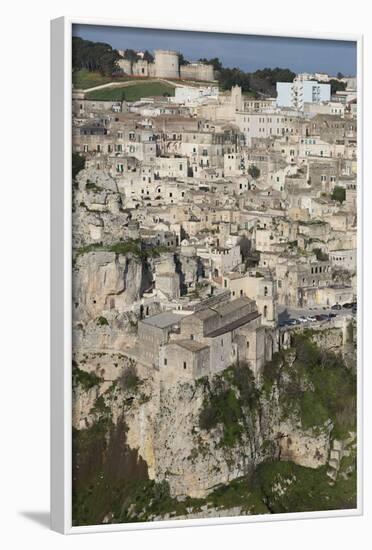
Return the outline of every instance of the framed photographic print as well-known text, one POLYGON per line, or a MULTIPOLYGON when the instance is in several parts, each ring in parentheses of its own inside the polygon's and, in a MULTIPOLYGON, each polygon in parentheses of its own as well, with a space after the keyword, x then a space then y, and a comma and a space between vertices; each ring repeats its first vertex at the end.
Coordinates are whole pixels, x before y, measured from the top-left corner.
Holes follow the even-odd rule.
POLYGON ((52 23, 52 527, 65 533, 304 518, 361 514, 362 495, 361 400, 361 202, 362 198, 361 119, 361 37, 287 33, 217 29, 152 28, 120 22, 60 18, 52 23))

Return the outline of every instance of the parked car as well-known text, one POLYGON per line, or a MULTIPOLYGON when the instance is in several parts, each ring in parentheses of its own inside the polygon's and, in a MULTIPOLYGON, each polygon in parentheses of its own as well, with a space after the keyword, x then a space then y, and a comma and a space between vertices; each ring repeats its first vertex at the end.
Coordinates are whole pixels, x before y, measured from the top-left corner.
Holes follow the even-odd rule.
POLYGON ((330 308, 333 310, 341 310, 342 308, 343 307, 339 304, 335 304, 330 308))
POLYGON ((328 316, 329 319, 335 318, 337 315, 338 314, 333 313, 329 313, 328 316))
POLYGON ((300 323, 304 323, 308 322, 308 319, 306 317, 302 316, 301 315, 298 319, 300 323))
POLYGON ((353 307, 353 303, 344 303, 342 307, 348 309, 354 308, 353 307))

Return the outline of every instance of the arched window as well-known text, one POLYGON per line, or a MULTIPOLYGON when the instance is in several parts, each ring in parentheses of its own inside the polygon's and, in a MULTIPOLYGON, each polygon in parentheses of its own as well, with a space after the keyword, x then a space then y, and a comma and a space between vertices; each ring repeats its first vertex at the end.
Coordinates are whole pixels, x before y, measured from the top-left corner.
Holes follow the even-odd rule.
POLYGON ((267 318, 267 306, 265 305, 263 310, 263 314, 264 318, 267 318))

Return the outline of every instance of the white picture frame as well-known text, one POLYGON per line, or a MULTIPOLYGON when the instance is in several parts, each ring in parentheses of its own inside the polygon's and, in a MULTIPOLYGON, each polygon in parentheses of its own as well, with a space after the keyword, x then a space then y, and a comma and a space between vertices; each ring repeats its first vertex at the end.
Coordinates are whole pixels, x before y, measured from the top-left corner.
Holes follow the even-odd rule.
POLYGON ((71 490, 72 484, 71 434, 72 420, 72 395, 71 376, 72 341, 71 334, 72 313, 71 294, 72 290, 71 179, 71 96, 72 82, 71 45, 72 25, 77 24, 152 28, 139 21, 62 17, 51 22, 51 191, 51 528, 63 534, 116 531, 240 523, 353 516, 363 514, 363 493, 362 398, 363 368, 362 345, 363 295, 362 266, 363 239, 362 228, 363 174, 362 143, 363 132, 362 121, 363 104, 362 89, 363 40, 361 35, 345 35, 318 33, 305 34, 289 31, 257 30, 253 28, 206 28, 183 28, 178 25, 161 27, 156 25, 157 29, 185 30, 295 38, 310 38, 352 41, 357 42, 358 122, 358 263, 358 382, 358 435, 358 488, 357 507, 352 510, 325 511, 253 516, 159 521, 140 523, 94 525, 85 527, 72 527, 71 490))

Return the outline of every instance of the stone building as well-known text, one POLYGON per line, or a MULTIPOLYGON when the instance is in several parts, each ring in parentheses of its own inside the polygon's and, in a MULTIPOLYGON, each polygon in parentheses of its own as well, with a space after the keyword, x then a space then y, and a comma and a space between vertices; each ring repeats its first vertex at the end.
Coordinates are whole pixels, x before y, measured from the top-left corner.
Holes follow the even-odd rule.
POLYGON ((182 320, 180 337, 208 344, 210 348, 210 372, 218 372, 237 361, 253 361, 252 369, 257 373, 264 364, 264 335, 260 329, 261 338, 256 341, 256 331, 261 325, 261 317, 258 311, 255 301, 246 297, 242 297, 216 306, 200 310, 182 320), (238 346, 236 335, 245 336, 245 346, 238 346))
POLYGON ((139 359, 145 364, 151 366, 159 367, 159 347, 169 342, 171 334, 179 334, 180 330, 180 322, 184 313, 166 311, 139 321, 138 326, 139 354, 139 359))
POLYGON ((261 315, 262 324, 268 326, 275 327, 277 323, 277 296, 276 283, 270 274, 263 275, 258 272, 240 273, 232 272, 223 276, 223 288, 231 291, 231 299, 244 296, 254 300, 257 305, 257 309, 261 315))
POLYGON ((314 258, 304 257, 300 258, 282 257, 276 265, 276 271, 278 298, 279 304, 287 306, 302 308, 323 305, 322 295, 318 290, 331 286, 332 282, 332 267, 329 261, 319 261, 314 258))
POLYGON ((169 300, 173 300, 180 297, 181 287, 180 275, 176 271, 176 266, 173 253, 164 254, 164 252, 155 264, 155 289, 160 292, 169 300))
POLYGON ((213 66, 211 65, 200 63, 191 63, 185 64, 180 66, 180 77, 186 79, 204 81, 212 81, 214 78, 214 73, 213 66))
POLYGON ((219 372, 237 362, 248 364, 255 376, 259 376, 265 362, 271 359, 272 348, 266 345, 266 329, 261 324, 261 317, 255 301, 245 297, 226 302, 224 294, 221 300, 203 304, 194 311, 164 312, 142 320, 138 322, 139 358, 144 364, 154 366, 160 370, 161 379, 168 383, 182 382, 182 380, 191 380, 219 372))
POLYGON ((135 62, 124 58, 125 53, 124 50, 118 50, 122 57, 118 62, 120 69, 126 74, 131 76, 163 78, 170 79, 176 79, 180 78, 185 79, 201 81, 210 81, 214 80, 214 70, 212 65, 202 63, 198 62, 194 63, 188 63, 180 66, 179 61, 179 54, 174 51, 158 49, 154 51, 154 61, 150 62, 140 57, 135 62))

